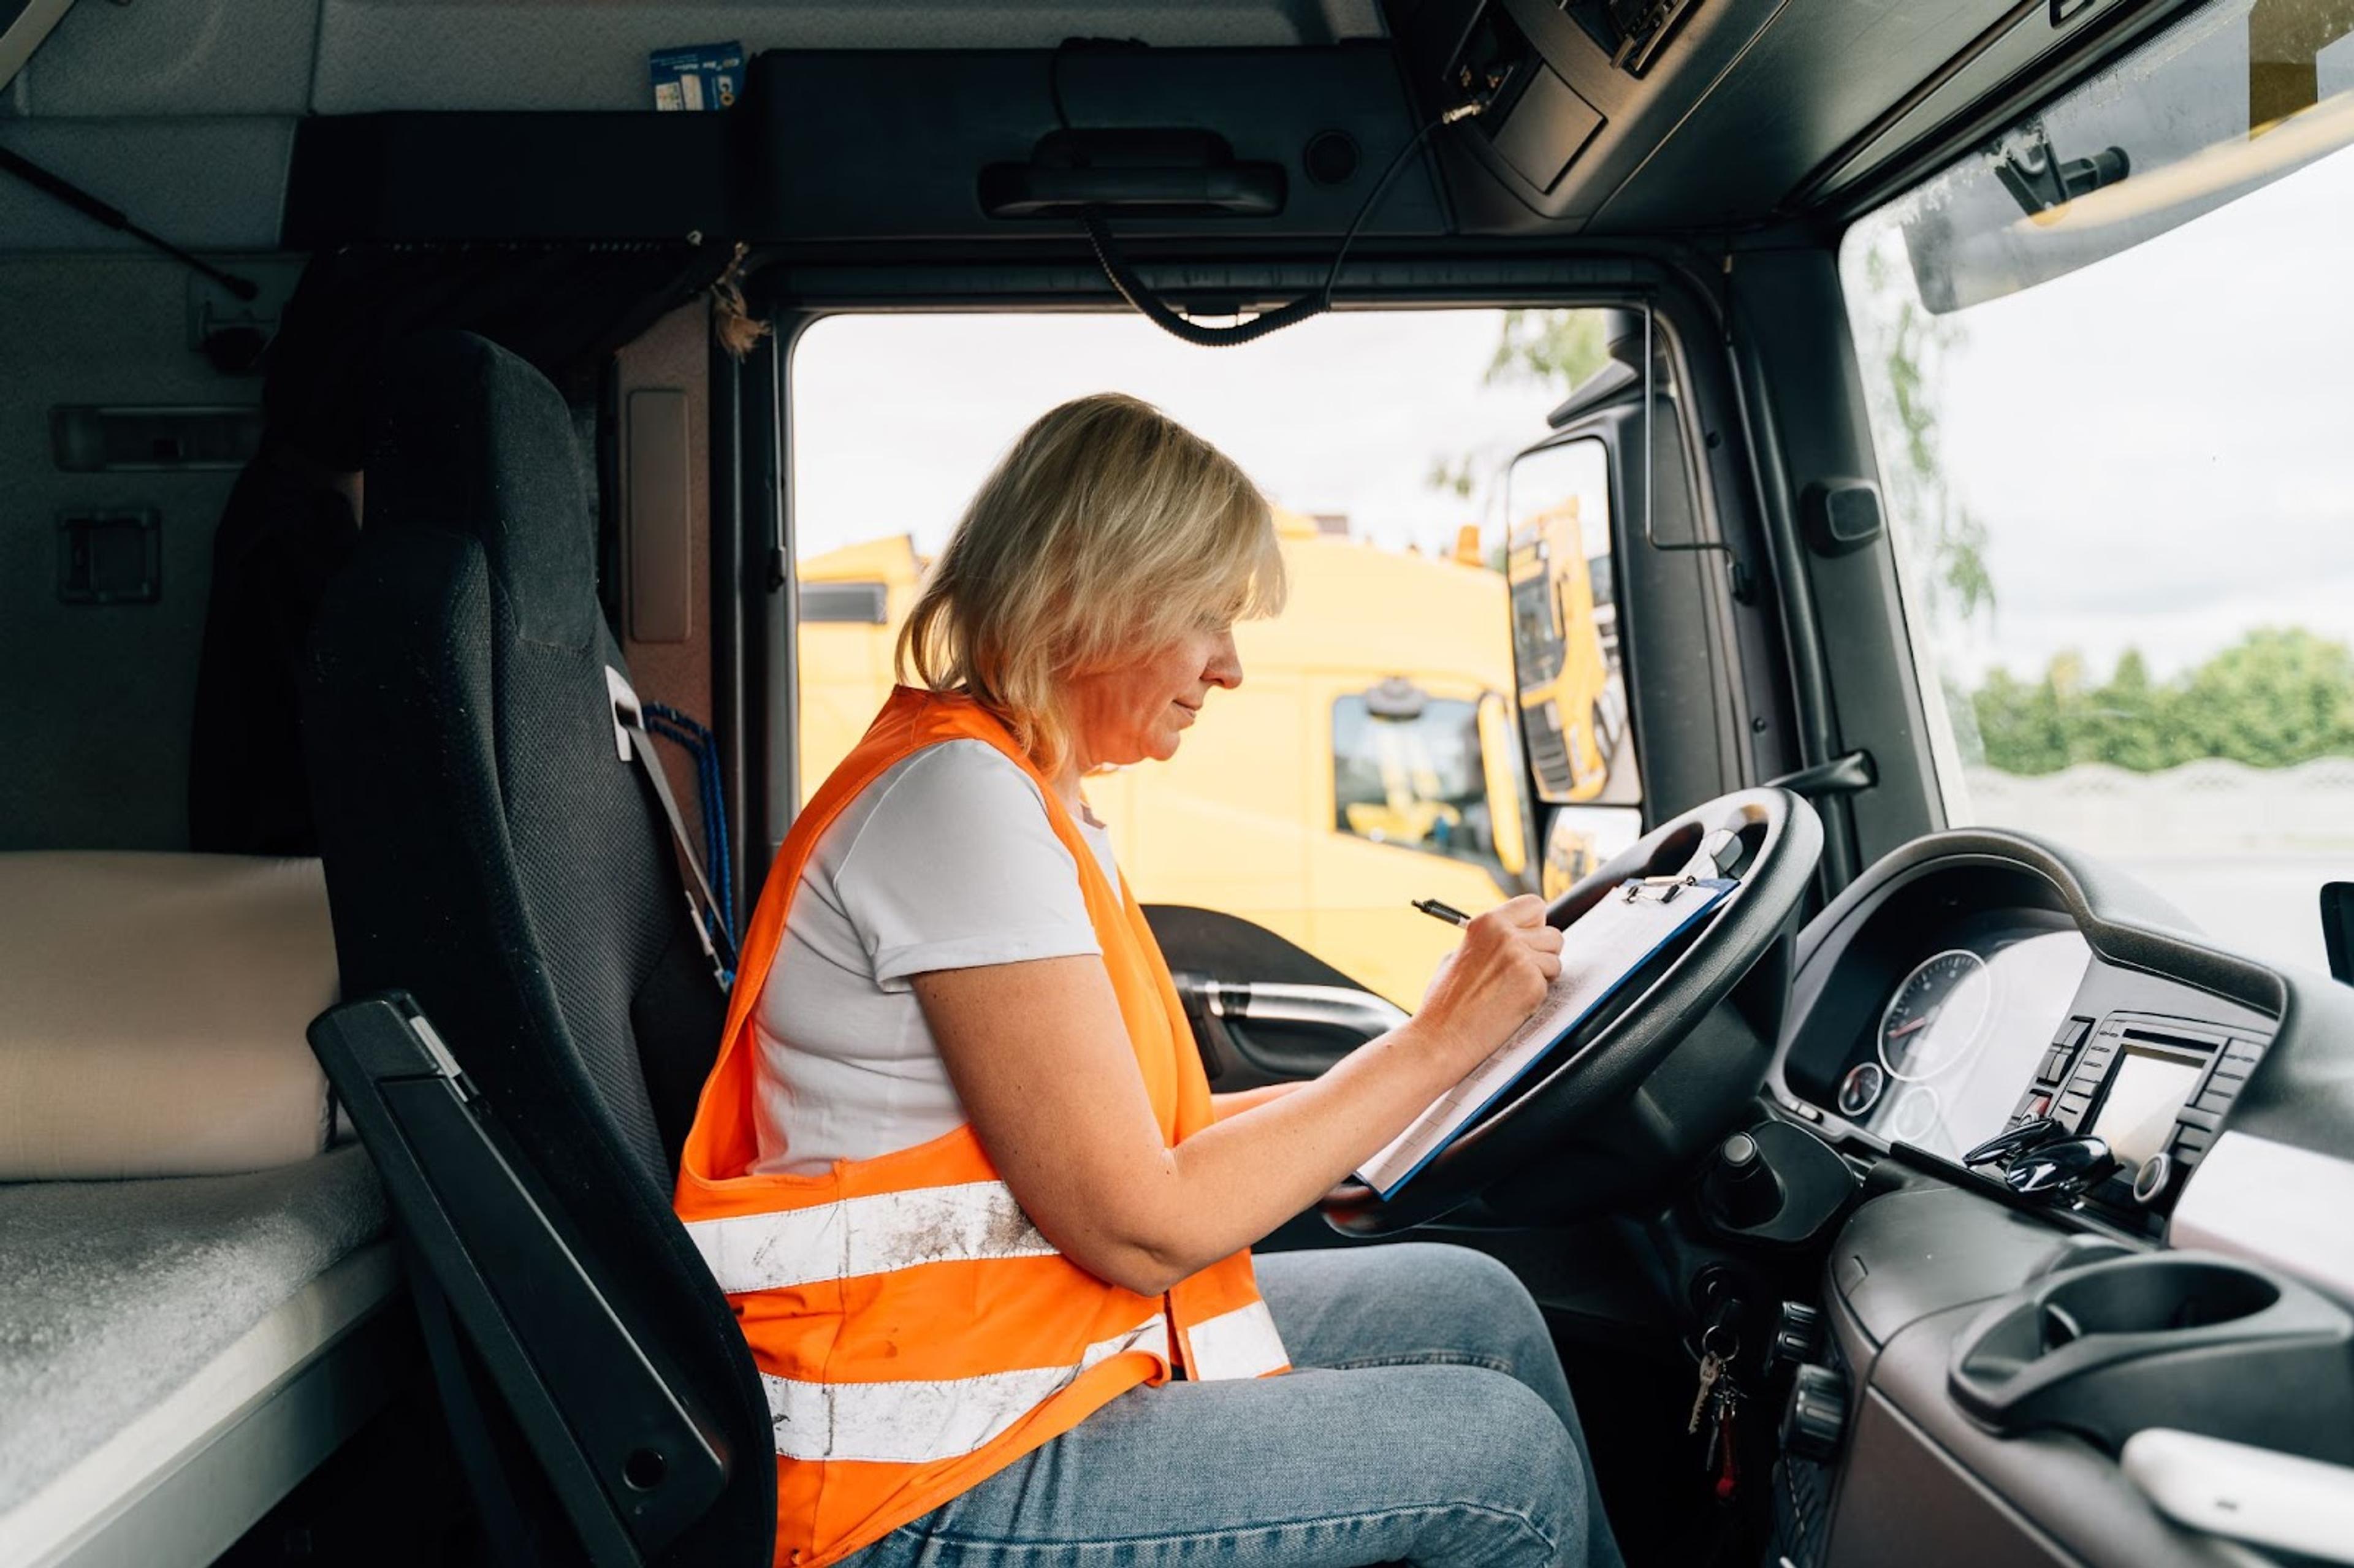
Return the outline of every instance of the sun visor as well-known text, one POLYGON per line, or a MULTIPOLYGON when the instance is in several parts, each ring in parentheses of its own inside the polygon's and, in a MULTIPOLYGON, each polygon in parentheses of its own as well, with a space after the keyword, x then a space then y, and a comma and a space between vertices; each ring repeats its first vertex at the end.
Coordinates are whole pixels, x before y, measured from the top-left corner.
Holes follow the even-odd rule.
POLYGON ((2302 19, 2328 9, 2294 0, 2243 0, 2190 19, 2156 48, 2099 76, 1921 187, 1899 222, 1923 305, 1936 314, 1962 310, 2054 279, 2159 237, 2354 141, 2354 16, 2338 7, 2336 21, 2304 26, 2302 19))

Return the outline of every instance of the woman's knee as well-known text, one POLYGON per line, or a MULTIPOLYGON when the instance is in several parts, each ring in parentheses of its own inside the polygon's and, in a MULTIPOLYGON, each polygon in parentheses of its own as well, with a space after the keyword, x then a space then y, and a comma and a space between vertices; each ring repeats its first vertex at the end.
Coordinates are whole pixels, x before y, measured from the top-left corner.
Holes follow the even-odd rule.
POLYGON ((1580 1563, 1588 1506, 1583 1464, 1573 1438, 1551 1406, 1520 1380, 1497 1371, 1468 1367, 1431 1370, 1445 1386, 1432 1391, 1426 1457, 1441 1493, 1455 1502, 1524 1516, 1531 1528, 1556 1544, 1564 1563, 1580 1563))

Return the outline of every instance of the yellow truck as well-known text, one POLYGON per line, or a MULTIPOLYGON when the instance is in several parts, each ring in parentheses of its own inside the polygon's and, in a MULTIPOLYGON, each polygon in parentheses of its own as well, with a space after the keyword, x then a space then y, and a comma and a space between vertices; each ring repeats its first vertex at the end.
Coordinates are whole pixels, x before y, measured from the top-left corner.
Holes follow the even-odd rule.
POLYGON ((1627 701, 1620 674, 1612 563, 1606 541, 1589 556, 1583 539, 1579 498, 1574 495, 1517 525, 1508 542, 1507 561, 1514 637, 1522 655, 1517 688, 1539 794, 1550 804, 1585 803, 1599 800, 1610 780, 1611 764, 1627 728, 1627 701))
MULTIPOLYGON (((1118 854, 1140 901, 1214 907, 1251 920, 1295 942, 1400 1005, 1414 1006, 1454 933, 1407 907, 1409 899, 1428 895, 1473 912, 1533 885, 1503 577, 1469 559, 1386 551, 1327 531, 1299 514, 1278 512, 1291 597, 1284 615, 1235 629, 1246 678, 1239 690, 1218 694, 1173 761, 1130 768, 1089 782, 1090 803, 1111 825, 1118 854)), ((814 789, 863 732, 891 686, 894 641, 924 565, 904 535, 851 546, 801 563, 801 750, 803 789, 814 789)))

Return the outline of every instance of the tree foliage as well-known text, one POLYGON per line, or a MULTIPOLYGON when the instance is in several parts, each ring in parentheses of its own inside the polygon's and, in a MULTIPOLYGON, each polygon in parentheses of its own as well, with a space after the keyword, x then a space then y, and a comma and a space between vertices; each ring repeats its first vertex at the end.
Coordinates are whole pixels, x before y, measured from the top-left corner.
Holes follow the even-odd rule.
POLYGON ((2140 652, 2128 649, 2105 683, 2091 684, 2081 657, 2069 652, 2053 658, 2041 680, 2024 681, 1998 666, 1973 696, 1972 705, 1988 766, 2014 774, 2043 774, 2082 762, 2103 762, 2137 771, 2155 771, 2202 758, 2225 758, 2257 767, 2285 767, 2324 756, 2354 755, 2354 651, 2302 629, 2259 629, 2171 682, 2153 682, 2140 652))
POLYGON ((1986 530, 1947 482, 1943 469, 1937 390, 1946 355, 1964 341, 1959 322, 1928 313, 1899 273, 1901 240, 1892 235, 1865 251, 1862 269, 1871 297, 1859 324, 1861 352, 1884 367, 1878 400, 1897 434, 1896 450, 1881 453, 1892 516, 1913 532, 1918 556, 1927 566, 1924 586, 1935 611, 1949 610, 1963 622, 1995 608, 1995 588, 1985 561, 1986 530))
MULTIPOLYGON (((1522 310, 1503 312, 1496 344, 1482 379, 1485 385, 1525 383, 1543 387, 1558 398, 1599 368, 1608 360, 1602 312, 1573 309, 1522 310)), ((1463 501, 1477 514, 1501 497, 1501 477, 1515 448, 1493 445, 1471 450, 1434 456, 1424 481, 1430 489, 1463 501)), ((1494 552, 1500 570, 1501 547, 1494 552)))
POLYGON ((1564 396, 1608 361, 1604 313, 1592 309, 1509 310, 1503 314, 1499 338, 1483 380, 1490 385, 1528 381, 1545 386, 1564 396))

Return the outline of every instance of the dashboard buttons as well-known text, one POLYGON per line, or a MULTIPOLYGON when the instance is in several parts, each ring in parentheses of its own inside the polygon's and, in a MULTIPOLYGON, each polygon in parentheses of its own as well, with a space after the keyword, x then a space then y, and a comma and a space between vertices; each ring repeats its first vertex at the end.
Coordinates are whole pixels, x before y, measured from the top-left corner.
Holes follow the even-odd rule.
POLYGON ((2159 1151, 2149 1156, 2137 1169, 2132 1183, 2132 1194, 2135 1202, 2146 1207, 2153 1203, 2170 1187, 2174 1170, 2174 1160, 2167 1152, 2159 1151))
POLYGON ((1795 1375, 1782 1421, 1781 1435, 1785 1448, 1805 1458, 1825 1463, 1836 1457, 1848 1419, 1848 1393, 1843 1378, 1830 1367, 1816 1364, 1800 1367, 1795 1375))
POLYGON ((1887 1082, 1885 1072, 1877 1061, 1857 1064, 1841 1080, 1837 1092, 1837 1106, 1841 1114, 1850 1118, 1859 1118, 1869 1113, 1878 1103, 1887 1082))

